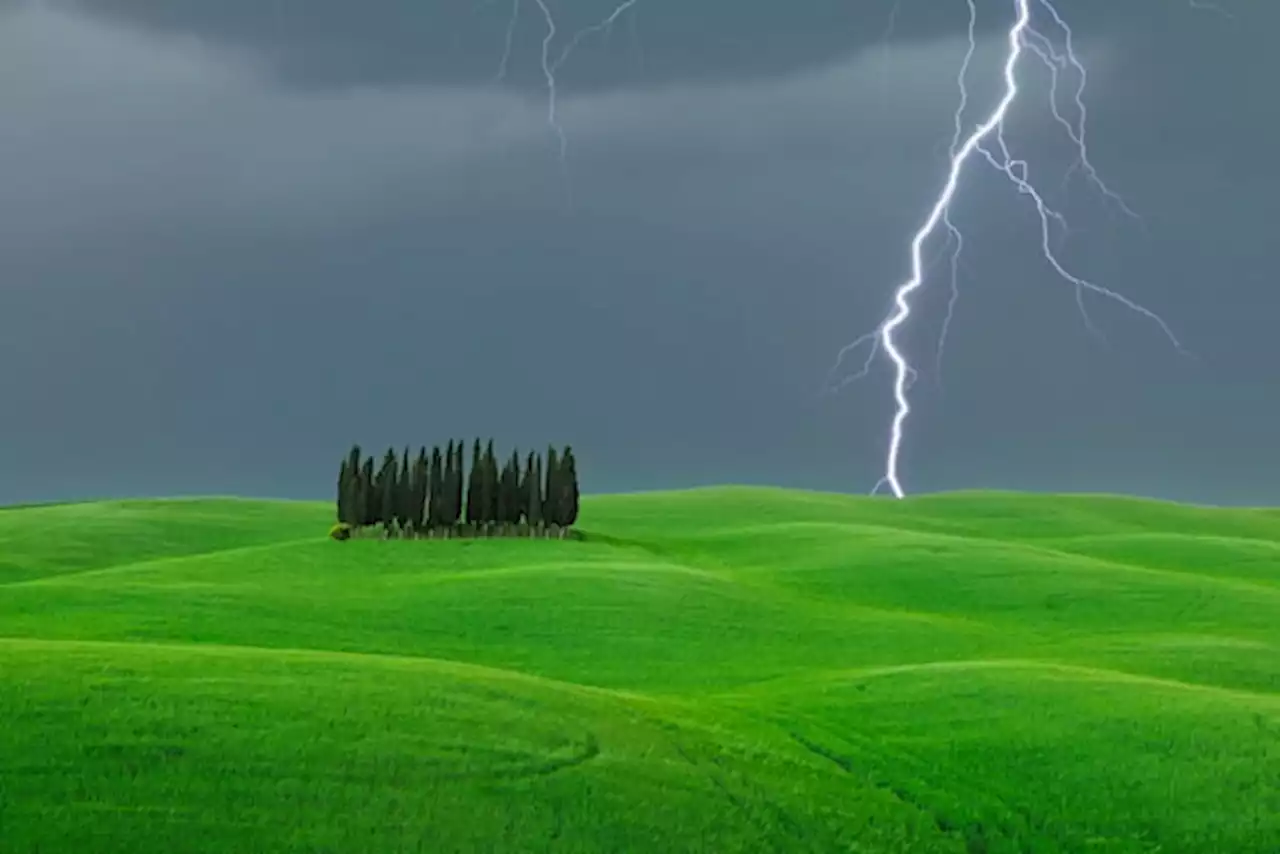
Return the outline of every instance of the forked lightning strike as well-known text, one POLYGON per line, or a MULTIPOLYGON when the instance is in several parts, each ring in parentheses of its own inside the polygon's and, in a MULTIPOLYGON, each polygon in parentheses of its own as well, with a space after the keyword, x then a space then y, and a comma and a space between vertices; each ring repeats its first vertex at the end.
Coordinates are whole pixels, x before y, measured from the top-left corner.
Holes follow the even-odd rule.
MULTIPOLYGON (((964 239, 949 214, 964 169, 976 154, 1006 177, 1021 194, 1031 198, 1040 221, 1042 254, 1052 269, 1075 289, 1076 301, 1086 328, 1100 336, 1086 310, 1084 296, 1087 291, 1115 301, 1155 323, 1179 352, 1188 355, 1166 322, 1152 311, 1116 292, 1073 274, 1058 259, 1052 247, 1054 222, 1066 233, 1065 217, 1048 205, 1031 180, 1029 163, 1012 155, 1004 133, 1005 120, 1019 96, 1017 68, 1026 51, 1042 60, 1050 72, 1049 104, 1052 117, 1076 147, 1077 155, 1065 178, 1079 170, 1093 186, 1128 215, 1138 220, 1137 214, 1103 182, 1089 157, 1086 139, 1087 111, 1083 102, 1088 73, 1075 52, 1072 31, 1051 0, 1011 0, 1017 16, 1007 33, 1007 51, 1003 68, 1003 94, 991 113, 965 137, 964 116, 968 103, 967 77, 976 49, 977 0, 966 0, 969 14, 967 50, 957 78, 960 95, 948 157, 947 177, 925 220, 910 242, 910 277, 894 290, 892 313, 876 328, 840 349, 830 376, 836 377, 848 355, 869 343, 868 354, 860 369, 837 384, 836 388, 867 376, 881 352, 887 354, 894 371, 893 394, 895 405, 883 475, 872 492, 886 486, 898 499, 905 495, 898 473, 905 423, 912 411, 907 394, 917 375, 894 336, 912 315, 910 296, 923 285, 927 269, 923 256, 924 244, 942 228, 946 231, 950 257, 951 291, 937 346, 938 372, 959 294, 958 280, 964 239), (1072 101, 1076 113, 1074 122, 1063 115, 1058 106, 1059 73, 1070 70, 1077 76, 1072 101), (1043 11, 1062 36, 1061 48, 1033 26, 1033 5, 1043 11)), ((546 24, 541 45, 541 68, 547 95, 546 123, 558 140, 561 169, 567 169, 568 136, 559 121, 557 73, 584 38, 610 28, 640 0, 623 0, 600 22, 574 33, 553 61, 551 52, 559 30, 548 0, 533 0, 546 24)), ((497 80, 506 74, 523 0, 513 0, 497 80)), ((896 23, 899 0, 895 0, 887 33, 891 33, 896 23)), ((1191 6, 1229 14, 1215 6, 1190 0, 1191 6)))
POLYGON ((939 343, 939 360, 958 294, 957 279, 962 236, 948 215, 963 171, 975 154, 986 160, 1032 200, 1040 220, 1042 254, 1055 272, 1076 289, 1077 302, 1087 327, 1097 333, 1085 310, 1084 295, 1088 291, 1115 301, 1155 322, 1179 352, 1187 353, 1164 319, 1123 295, 1070 273, 1057 258, 1052 246, 1053 222, 1065 229, 1065 219, 1047 203, 1031 181, 1028 162, 1013 157, 1004 134, 1004 123, 1019 94, 1017 68, 1025 50, 1037 55, 1049 68, 1051 76, 1051 114, 1077 148, 1077 159, 1072 169, 1081 169, 1091 183, 1132 217, 1137 215, 1101 181, 1088 156, 1083 95, 1087 74, 1072 45, 1072 32, 1050 0, 1013 0, 1017 17, 1007 33, 1007 52, 1003 68, 1004 91, 994 110, 963 139, 963 113, 968 102, 966 77, 976 46, 977 0, 967 0, 969 12, 968 49, 958 77, 961 95, 946 179, 924 222, 910 242, 910 277, 894 290, 893 311, 878 328, 856 339, 839 352, 833 372, 839 369, 847 355, 868 342, 871 350, 861 369, 845 382, 866 376, 881 350, 889 357, 894 371, 893 393, 895 405, 883 475, 873 492, 886 485, 897 499, 905 495, 898 472, 905 423, 911 412, 907 393, 917 373, 902 351, 895 335, 911 316, 911 296, 923 284, 926 272, 923 254, 925 243, 943 226, 954 249, 951 258, 952 291, 939 343), (1078 84, 1074 94, 1076 120, 1074 124, 1061 114, 1057 102, 1058 73, 1069 68, 1077 74, 1078 84), (1055 50, 1053 41, 1032 26, 1032 3, 1044 10, 1063 35, 1062 53, 1055 50))

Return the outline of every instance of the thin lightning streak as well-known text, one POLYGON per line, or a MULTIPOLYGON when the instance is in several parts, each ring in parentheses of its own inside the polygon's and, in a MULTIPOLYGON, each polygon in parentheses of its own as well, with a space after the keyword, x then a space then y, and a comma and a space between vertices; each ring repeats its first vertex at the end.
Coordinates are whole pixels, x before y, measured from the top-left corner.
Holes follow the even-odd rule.
MULTIPOLYGON (((942 226, 955 233, 948 214, 965 167, 977 152, 1034 202, 1041 224, 1043 254, 1058 275, 1075 286, 1079 306, 1084 313, 1083 293, 1087 291, 1115 300, 1157 324, 1179 352, 1187 354, 1176 336, 1158 315, 1122 295, 1070 273, 1058 260, 1052 249, 1052 221, 1065 228, 1063 217, 1047 205, 1029 180, 1027 161, 1013 158, 1004 136, 1004 123, 1020 92, 1016 72, 1025 48, 1038 54, 1034 42, 1044 37, 1032 28, 1031 0, 1014 0, 1017 14, 1007 36, 1008 50, 1003 70, 1004 91, 995 109, 957 146, 953 143, 946 181, 923 224, 910 241, 911 276, 894 291, 894 310, 879 328, 842 349, 840 357, 872 339, 874 351, 884 351, 894 367, 893 393, 896 406, 892 421, 884 474, 872 492, 886 485, 897 499, 905 495, 898 473, 905 423, 911 412, 907 392, 916 374, 894 337, 911 315, 910 297, 924 282, 923 244, 942 226), (993 136, 1000 152, 999 158, 983 144, 993 136)), ((1083 134, 1079 125, 1071 129, 1071 139, 1083 150, 1083 134)), ((971 16, 975 13, 975 0, 968 0, 971 16)), ((1052 54, 1038 53, 1043 60, 1052 61, 1052 54)), ((1051 0, 1037 0, 1044 7, 1051 8, 1051 0)), ((963 104, 964 76, 960 77, 963 104)), ((970 46, 975 43, 970 29, 970 46)), ((1087 160, 1087 152, 1082 152, 1082 160, 1087 160)), ((1075 64, 1074 54, 1067 60, 1075 64)))
POLYGON ((860 336, 842 347, 837 354, 835 362, 827 377, 826 393, 832 393, 836 392, 844 387, 864 378, 869 374, 880 347, 879 329, 877 328, 860 336), (857 373, 847 376, 836 384, 835 377, 843 366, 846 357, 868 343, 872 344, 862 368, 857 373))
POLYGON ((887 46, 888 41, 892 38, 896 30, 897 22, 898 17, 901 11, 901 0, 893 0, 887 20, 886 27, 881 38, 882 42, 887 46))
POLYGON ((627 12, 637 4, 640 0, 624 0, 610 15, 598 23, 578 31, 570 40, 563 49, 559 57, 551 67, 553 73, 559 69, 567 60, 583 39, 597 32, 611 32, 613 25, 627 12))
POLYGON ((1050 70, 1050 105, 1053 118, 1062 126, 1077 149, 1077 158, 1068 171, 1068 177, 1075 169, 1082 168, 1088 179, 1098 190, 1115 203, 1131 218, 1141 221, 1140 217, 1131 209, 1122 197, 1110 189, 1102 180, 1089 158, 1086 140, 1087 110, 1083 100, 1088 78, 1086 69, 1076 56, 1073 43, 1073 31, 1060 15, 1050 0, 1038 0, 1039 5, 1047 11, 1063 34, 1065 54, 1059 56, 1053 48, 1051 41, 1039 33, 1034 33, 1045 48, 1027 44, 1042 60, 1050 70), (1057 104, 1057 91, 1060 70, 1069 66, 1077 76, 1077 84, 1073 96, 1078 118, 1075 126, 1059 112, 1057 104))
POLYGON ((886 24, 885 29, 882 34, 880 40, 882 52, 882 62, 887 70, 890 52, 890 43, 895 33, 897 25, 897 20, 901 10, 901 0, 892 0, 892 2, 886 24))
POLYGON ((949 241, 953 247, 950 259, 950 291, 946 311, 939 335, 936 351, 935 364, 935 374, 940 384, 944 354, 950 328, 960 296, 959 281, 959 267, 964 243, 962 234, 950 219, 949 212, 943 212, 943 223, 948 231, 949 241))
POLYGON ((559 158, 563 169, 567 162, 568 140, 567 135, 558 120, 557 83, 555 68, 550 61, 550 48, 558 31, 554 17, 545 0, 534 0, 542 14, 546 25, 546 31, 541 47, 541 66, 546 84, 547 96, 547 123, 556 135, 559 143, 559 158))
POLYGON ((506 77, 515 33, 518 25, 521 6, 521 0, 513 0, 511 14, 508 20, 505 35, 504 48, 495 80, 501 83, 506 77))
MULTIPOLYGON (((950 294, 936 349, 936 363, 935 374, 940 382, 945 347, 957 302, 960 295, 958 283, 960 255, 963 249, 963 236, 950 219, 950 212, 948 207, 943 210, 943 223, 954 246, 951 258, 950 294)), ((967 29, 967 49, 957 75, 957 81, 960 97, 954 116, 954 129, 949 151, 950 160, 954 160, 957 155, 963 134, 963 117, 968 104, 968 92, 966 80, 977 46, 976 32, 977 16, 976 0, 967 0, 969 15, 967 29)))
MULTIPOLYGON (((567 173, 567 162, 569 142, 567 134, 559 119, 559 98, 557 73, 583 39, 597 32, 611 32, 613 25, 626 13, 635 7, 639 0, 625 0, 608 16, 598 23, 576 32, 565 45, 555 60, 551 58, 552 48, 559 31, 554 15, 546 0, 533 0, 540 12, 546 27, 541 44, 540 63, 547 94, 546 122, 556 136, 561 169, 567 173)), ((501 58, 497 79, 502 80, 506 74, 519 14, 521 0, 513 0, 512 12, 507 25, 504 50, 501 58)))

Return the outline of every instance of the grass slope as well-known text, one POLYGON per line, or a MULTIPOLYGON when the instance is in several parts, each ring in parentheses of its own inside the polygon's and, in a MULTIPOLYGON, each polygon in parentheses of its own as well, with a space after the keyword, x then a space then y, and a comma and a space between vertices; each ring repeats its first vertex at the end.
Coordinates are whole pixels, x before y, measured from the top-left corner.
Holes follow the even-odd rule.
POLYGON ((715 489, 589 498, 583 509, 587 541, 325 542, 329 505, 231 500, 138 501, 23 508, 0 513, 0 848, 6 852, 247 852, 642 851, 987 852, 1269 852, 1280 850, 1280 513, 1205 508, 1110 497, 955 494, 897 502, 765 489, 715 489))

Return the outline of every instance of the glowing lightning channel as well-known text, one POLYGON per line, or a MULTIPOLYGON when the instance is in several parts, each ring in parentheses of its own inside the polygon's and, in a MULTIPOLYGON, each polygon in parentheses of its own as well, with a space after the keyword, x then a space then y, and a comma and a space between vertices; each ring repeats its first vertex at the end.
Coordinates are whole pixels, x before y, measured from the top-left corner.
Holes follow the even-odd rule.
MULTIPOLYGON (((942 219, 954 248, 950 260, 950 294, 936 349, 936 376, 941 377, 945 346, 959 296, 959 270, 960 258, 963 248, 963 236, 950 219, 949 207, 943 209, 942 219)), ((967 75, 976 51, 977 41, 976 37, 977 11, 976 0, 968 0, 967 48, 957 75, 957 83, 960 97, 954 116, 954 131, 949 150, 949 157, 953 161, 957 156, 963 135, 963 119, 968 103, 967 75)))
MULTIPOLYGON (((546 122, 557 138, 559 158, 562 169, 567 169, 568 136, 559 120, 558 87, 557 73, 580 43, 589 36, 599 32, 610 33, 614 24, 637 4, 640 0, 623 0, 610 15, 599 22, 576 32, 564 46, 555 60, 551 59, 551 50, 559 31, 554 15, 547 0, 533 0, 546 24, 541 46, 540 64, 547 94, 546 122)), ((496 77, 497 82, 503 80, 506 76, 520 11, 521 0, 512 0, 512 10, 506 27, 504 47, 496 77)))
POLYGON ((599 32, 611 33, 613 25, 639 2, 639 0, 624 0, 610 15, 596 24, 578 31, 569 41, 563 49, 559 57, 551 67, 553 73, 561 67, 584 38, 599 32))
POLYGON ((521 0, 513 0, 511 13, 509 17, 505 33, 504 48, 495 78, 497 82, 503 81, 506 77, 515 34, 519 21, 520 14, 521 0))
POLYGON ((547 89, 547 122, 557 137, 559 144, 559 157, 562 168, 566 166, 568 143, 567 135, 558 120, 557 88, 556 69, 550 60, 550 49, 557 33, 557 26, 553 15, 545 0, 534 0, 543 16, 546 26, 546 31, 541 46, 541 66, 547 89))
POLYGON ((1142 221, 1122 198, 1105 184, 1089 159, 1086 138, 1086 127, 1088 115, 1083 99, 1088 79, 1087 70, 1076 56, 1073 43, 1073 32, 1050 0, 1037 0, 1063 33, 1064 53, 1058 54, 1051 41, 1036 31, 1027 31, 1035 39, 1026 46, 1040 57, 1050 72, 1049 104, 1053 118, 1065 131, 1077 150, 1077 157, 1066 174, 1068 178, 1076 169, 1083 169, 1089 182, 1134 220, 1142 221), (1076 73, 1077 83, 1073 97, 1078 118, 1075 126, 1058 111, 1057 96, 1060 70, 1069 67, 1076 73))
POLYGON ((1056 121, 1065 126, 1078 151, 1077 167, 1083 168, 1090 181, 1112 199, 1123 206, 1123 200, 1104 185, 1089 161, 1084 132, 1085 114, 1082 95, 1084 69, 1075 56, 1069 29, 1050 0, 1036 0, 1065 34, 1065 54, 1059 57, 1049 40, 1032 28, 1031 0, 1014 0, 1017 15, 1007 35, 1008 51, 1003 69, 1004 92, 995 109, 962 141, 962 113, 967 103, 965 78, 975 46, 976 0, 968 0, 970 14, 969 49, 960 73, 961 102, 956 114, 956 133, 950 149, 950 161, 946 180, 926 219, 910 242, 911 276, 894 290, 894 310, 876 330, 860 337, 841 350, 837 358, 837 368, 848 353, 871 341, 871 354, 855 378, 865 376, 879 350, 887 354, 894 368, 893 396, 896 404, 883 476, 872 492, 886 485, 897 499, 905 496, 899 475, 899 460, 903 441, 904 425, 912 410, 906 393, 917 375, 894 336, 911 315, 910 297, 923 283, 926 271, 923 256, 924 243, 943 225, 955 247, 952 257, 952 294, 941 344, 958 294, 955 277, 962 240, 949 215, 963 170, 975 153, 981 156, 1034 202, 1041 224, 1041 252, 1059 277, 1076 287, 1078 305, 1088 328, 1094 329, 1084 310, 1083 294, 1087 291, 1111 299, 1155 322, 1179 352, 1188 355, 1168 325, 1158 315, 1118 293, 1070 273, 1058 260, 1052 248, 1053 221, 1065 229, 1065 219, 1046 203, 1030 181, 1028 162, 1013 157, 1004 136, 1004 123, 1019 93, 1016 69, 1025 49, 1032 51, 1050 66, 1056 95, 1057 70, 1068 65, 1081 76, 1075 99, 1079 119, 1074 126, 1061 115, 1055 102, 1051 108, 1056 121), (999 156, 983 143, 993 138, 999 156))

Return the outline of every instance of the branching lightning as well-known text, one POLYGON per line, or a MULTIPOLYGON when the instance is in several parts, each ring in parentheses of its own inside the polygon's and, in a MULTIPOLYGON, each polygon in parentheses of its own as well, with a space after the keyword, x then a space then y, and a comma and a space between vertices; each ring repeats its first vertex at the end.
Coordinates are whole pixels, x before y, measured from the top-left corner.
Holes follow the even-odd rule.
MULTIPOLYGON (((558 109, 558 72, 581 42, 586 38, 599 32, 610 33, 614 24, 636 5, 640 0, 625 0, 615 7, 613 12, 597 23, 578 31, 567 41, 557 57, 552 59, 552 49, 559 31, 554 14, 547 0, 532 0, 537 7, 545 24, 545 30, 541 45, 540 65, 545 84, 547 99, 546 123, 557 138, 559 159, 562 169, 567 168, 568 144, 568 135, 559 120, 558 109)), ((513 0, 511 13, 506 27, 504 47, 497 75, 499 81, 505 78, 520 14, 521 0, 513 0)))
MULTIPOLYGON (((1049 105, 1052 118, 1065 132, 1077 154, 1063 181, 1078 172, 1115 206, 1139 223, 1143 222, 1122 197, 1105 184, 1090 158, 1087 143, 1087 111, 1083 100, 1089 74, 1075 51, 1072 30, 1051 0, 1012 0, 1016 18, 1007 31, 1002 96, 988 115, 966 132, 965 113, 969 106, 968 77, 978 43, 976 32, 978 0, 966 0, 969 14, 967 49, 957 77, 959 100, 954 117, 954 130, 948 150, 946 178, 923 223, 909 242, 910 276, 893 291, 892 310, 879 326, 840 349, 827 386, 836 389, 867 376, 882 353, 892 365, 894 409, 883 473, 872 492, 887 487, 896 498, 905 496, 899 471, 905 424, 912 411, 908 394, 918 375, 896 337, 912 315, 911 297, 922 287, 932 263, 925 264, 924 249, 929 240, 941 232, 947 236, 942 250, 950 249, 950 293, 937 345, 937 372, 939 376, 948 335, 960 295, 959 278, 965 239, 950 214, 962 175, 975 157, 991 166, 1032 202, 1040 223, 1042 256, 1057 275, 1074 288, 1077 305, 1087 330, 1102 337, 1086 310, 1085 297, 1088 292, 1118 303, 1157 325, 1179 353, 1189 355, 1166 322, 1157 314, 1125 296, 1070 272, 1060 261, 1054 248, 1055 232, 1061 239, 1068 231, 1066 219, 1048 203, 1031 178, 1028 161, 1014 157, 1005 135, 1005 121, 1020 96, 1018 68, 1026 53, 1037 57, 1050 72, 1049 105), (1059 82, 1062 73, 1073 73, 1076 82, 1068 116, 1059 107, 1059 82), (866 347, 866 357, 859 370, 839 380, 846 358, 866 347), (1059 42, 1035 27, 1033 10, 1043 15, 1059 42)), ((552 58, 559 31, 550 0, 533 0, 545 24, 539 60, 546 91, 546 123, 557 139, 560 165, 566 171, 569 140, 559 118, 558 73, 583 40, 597 33, 610 33, 614 24, 636 6, 640 0, 622 0, 599 22, 576 32, 552 58)), ((505 79, 523 0, 513 0, 496 80, 505 79)), ((885 37, 891 36, 898 17, 900 0, 894 0, 885 37)), ((1210 3, 1188 0, 1193 7, 1231 15, 1210 3)))
POLYGON ((564 167, 567 158, 568 138, 558 120, 557 87, 556 68, 550 60, 550 49, 557 33, 557 26, 553 15, 545 0, 534 0, 546 22, 546 32, 541 44, 541 66, 546 83, 547 95, 547 122, 557 137, 559 144, 559 154, 562 167, 564 167))
POLYGON ((1054 222, 1065 232, 1065 218, 1047 203, 1031 180, 1029 163, 1013 156, 1004 133, 1006 120, 1020 93, 1017 70, 1025 51, 1036 55, 1049 69, 1051 77, 1050 106, 1055 121, 1065 129, 1078 154, 1075 164, 1094 186, 1129 215, 1137 217, 1120 196, 1104 184, 1089 158, 1086 136, 1087 113, 1082 99, 1087 75, 1073 48, 1071 30, 1050 0, 1013 0, 1017 15, 1007 34, 1007 51, 1003 68, 1003 94, 994 109, 965 137, 963 115, 968 103, 966 78, 976 47, 977 0, 967 0, 969 13, 968 49, 958 77, 960 96, 946 178, 923 223, 910 242, 910 277, 894 290, 892 311, 881 325, 840 350, 833 373, 839 369, 847 355, 870 343, 869 354, 861 369, 843 382, 865 377, 881 351, 890 359, 894 373, 893 394, 895 405, 883 475, 872 492, 886 486, 896 498, 905 496, 898 471, 906 421, 912 411, 907 394, 917 374, 895 336, 912 315, 911 296, 923 285, 927 269, 923 259, 925 243, 943 228, 953 249, 951 260, 952 289, 938 349, 939 361, 958 296, 958 270, 963 240, 949 213, 963 172, 976 155, 991 165, 1032 201, 1040 221, 1042 254, 1056 274, 1075 288, 1077 303, 1087 328, 1098 334, 1085 308, 1084 298, 1086 291, 1115 301, 1155 323, 1178 351, 1189 356, 1167 323, 1155 313, 1117 292, 1073 274, 1059 260, 1053 248, 1054 222), (1078 83, 1073 99, 1077 114, 1074 123, 1060 112, 1057 101, 1059 71, 1074 70, 1078 83), (1062 35, 1063 47, 1059 53, 1052 40, 1033 26, 1033 4, 1046 14, 1062 35))
POLYGON ((612 13, 598 23, 585 28, 579 31, 568 41, 551 69, 553 73, 561 67, 581 42, 585 38, 596 33, 610 33, 614 25, 622 16, 635 7, 639 0, 624 0, 612 13))

